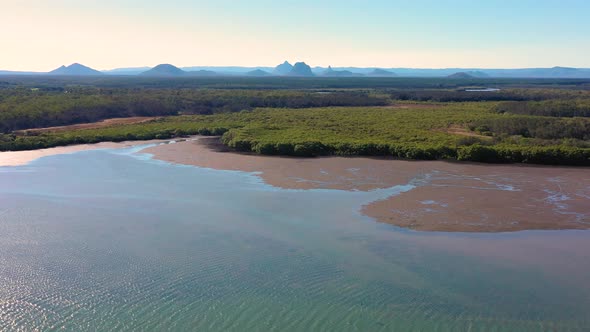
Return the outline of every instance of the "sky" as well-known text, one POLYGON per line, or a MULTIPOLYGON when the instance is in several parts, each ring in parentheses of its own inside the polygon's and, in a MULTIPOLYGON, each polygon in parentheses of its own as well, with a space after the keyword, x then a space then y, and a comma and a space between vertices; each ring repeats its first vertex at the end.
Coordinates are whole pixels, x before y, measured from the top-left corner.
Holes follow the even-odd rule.
POLYGON ((286 60, 291 62, 304 61, 312 66, 326 66, 438 68, 511 68, 564 66, 590 68, 590 0, 372 0, 213 0, 0 0, 0 70, 48 71, 60 66, 78 62, 100 70, 125 67, 138 67, 169 63, 179 66, 274 66, 286 60))

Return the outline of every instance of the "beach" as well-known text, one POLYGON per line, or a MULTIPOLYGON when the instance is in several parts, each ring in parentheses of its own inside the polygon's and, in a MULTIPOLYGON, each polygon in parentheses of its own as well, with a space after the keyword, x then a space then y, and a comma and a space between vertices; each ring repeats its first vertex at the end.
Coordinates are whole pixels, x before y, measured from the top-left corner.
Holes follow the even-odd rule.
POLYGON ((25 165, 37 159, 49 156, 56 155, 73 153, 83 151, 102 149, 114 149, 123 148, 147 144, 154 144, 166 142, 166 140, 150 140, 148 141, 135 141, 113 142, 102 142, 94 144, 85 144, 55 147, 43 149, 19 151, 8 151, 0 152, 0 167, 7 166, 20 166, 25 165))

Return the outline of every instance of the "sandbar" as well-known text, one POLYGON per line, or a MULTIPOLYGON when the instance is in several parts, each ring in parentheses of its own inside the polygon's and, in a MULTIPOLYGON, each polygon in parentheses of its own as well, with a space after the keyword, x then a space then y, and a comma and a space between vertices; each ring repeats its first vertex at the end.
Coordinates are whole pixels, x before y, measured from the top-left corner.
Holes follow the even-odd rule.
POLYGON ((147 141, 135 141, 113 142, 104 142, 93 144, 84 144, 64 146, 36 150, 14 151, 6 151, 0 152, 0 167, 5 166, 20 166, 25 165, 37 159, 48 156, 73 153, 81 151, 100 149, 111 149, 124 148, 147 144, 167 142, 164 140, 149 140, 147 141))

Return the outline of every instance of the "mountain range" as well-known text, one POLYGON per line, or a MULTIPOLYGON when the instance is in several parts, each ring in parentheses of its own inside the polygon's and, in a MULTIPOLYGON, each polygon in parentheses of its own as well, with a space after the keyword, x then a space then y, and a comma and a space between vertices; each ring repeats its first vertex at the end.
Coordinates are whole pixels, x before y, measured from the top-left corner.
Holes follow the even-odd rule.
POLYGON ((149 77, 178 77, 183 76, 192 77, 215 76, 241 76, 264 77, 270 76, 323 77, 442 77, 469 78, 590 78, 590 68, 553 67, 549 68, 494 69, 466 68, 423 69, 417 68, 369 68, 347 67, 311 67, 304 62, 297 62, 293 65, 286 61, 275 67, 201 66, 180 68, 170 64, 161 64, 152 68, 145 67, 120 68, 109 70, 99 71, 78 63, 60 67, 47 73, 26 71, 0 71, 0 75, 41 75, 64 76, 92 76, 113 75, 128 76, 139 75, 149 77))

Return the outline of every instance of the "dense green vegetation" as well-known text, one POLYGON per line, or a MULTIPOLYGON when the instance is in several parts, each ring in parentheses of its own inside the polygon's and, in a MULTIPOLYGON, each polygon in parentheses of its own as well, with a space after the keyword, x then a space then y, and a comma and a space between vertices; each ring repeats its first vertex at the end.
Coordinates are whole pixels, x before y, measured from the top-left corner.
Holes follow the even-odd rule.
POLYGON ((590 91, 584 90, 560 89, 548 89, 530 88, 526 89, 518 88, 495 91, 466 91, 466 88, 452 90, 446 89, 435 89, 437 90, 427 89, 399 90, 391 91, 390 96, 392 100, 404 100, 438 102, 456 102, 479 101, 542 101, 551 99, 566 100, 578 98, 590 98, 590 91))
POLYGON ((160 89, 119 89, 75 88, 71 87, 54 91, 22 89, 0 90, 0 132, 7 132, 24 129, 93 122, 108 118, 189 114, 210 114, 222 112, 234 112, 253 109, 258 107, 293 108, 336 106, 367 106, 384 105, 388 103, 387 97, 371 95, 366 92, 353 91, 315 92, 280 90, 261 91, 257 90, 205 90, 184 89, 180 90, 160 89))
MULTIPOLYGON (((333 80, 311 80, 303 90, 255 89, 252 85, 245 89, 190 88, 118 87, 87 86, 42 82, 36 88, 14 80, 0 91, 0 150, 25 150, 69 144, 179 137, 190 135, 222 135, 222 142, 235 150, 272 155, 317 156, 322 155, 355 155, 388 156, 413 159, 445 159, 490 162, 515 162, 549 164, 590 165, 590 92, 579 87, 587 83, 580 81, 566 81, 573 84, 565 88, 562 81, 540 81, 530 88, 506 88, 493 92, 465 92, 466 87, 475 85, 435 88, 436 84, 459 84, 432 80, 407 81, 404 90, 394 86, 402 81, 370 81, 366 84, 389 82, 390 87, 363 89, 312 89, 314 85, 333 80), (166 116, 152 122, 130 125, 50 133, 14 132, 21 129, 89 122, 107 118, 140 115, 166 116), (422 83, 423 88, 409 88, 422 83), (546 85, 560 87, 548 89, 546 85)), ((272 81, 228 80, 229 84, 260 82, 280 84, 272 81)), ((340 84, 360 84, 355 80, 339 79, 340 84)), ((302 80, 288 81, 289 84, 304 84, 302 80)))
POLYGON ((540 101, 533 101, 517 102, 515 101, 502 103, 496 108, 497 112, 502 113, 543 116, 558 117, 590 117, 590 98, 586 99, 578 98, 569 98, 565 99, 561 99, 540 101))
POLYGON ((450 103, 442 107, 395 109, 383 107, 290 109, 258 109, 254 111, 208 115, 192 115, 170 117, 149 123, 106 128, 27 136, 3 135, 0 139, 0 150, 18 150, 78 143, 92 143, 107 140, 115 141, 174 137, 197 134, 206 135, 223 135, 222 142, 236 150, 273 155, 315 156, 322 155, 359 155, 390 156, 413 159, 450 159, 492 162, 514 162, 581 165, 590 165, 590 150, 585 141, 566 133, 558 139, 547 139, 513 135, 509 136, 493 128, 489 128, 488 136, 468 136, 454 133, 451 128, 466 128, 482 121, 503 121, 504 115, 494 112, 494 103, 450 103))
POLYGON ((585 140, 590 140, 590 119, 580 118, 554 118, 526 116, 506 116, 504 117, 491 117, 477 120, 471 123, 470 128, 485 135, 493 134, 497 136, 501 134, 508 135, 517 135, 526 138, 537 138, 547 140, 557 140, 566 138, 570 139, 585 140))
POLYGON ((78 86, 106 88, 147 89, 252 89, 256 90, 297 89, 388 89, 411 90, 434 89, 460 89, 466 87, 496 87, 504 89, 511 88, 533 88, 590 89, 590 79, 525 79, 503 78, 476 78, 462 79, 399 77, 386 78, 380 77, 343 78, 337 77, 194 77, 185 77, 171 78, 108 76, 95 77, 22 76, 0 76, 0 88, 20 86, 30 88, 57 89, 65 87, 78 86))

